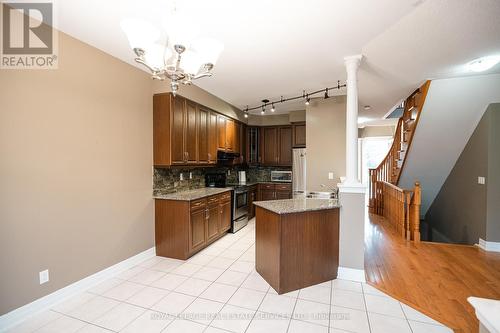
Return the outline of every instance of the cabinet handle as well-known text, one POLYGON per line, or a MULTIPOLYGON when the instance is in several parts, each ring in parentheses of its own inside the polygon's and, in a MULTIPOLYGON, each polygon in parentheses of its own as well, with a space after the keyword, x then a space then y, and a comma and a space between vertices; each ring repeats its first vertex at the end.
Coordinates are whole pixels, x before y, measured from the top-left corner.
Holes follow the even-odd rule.
POLYGON ((207 208, 206 213, 206 220, 209 220, 210 214, 209 215, 209 211, 207 208))

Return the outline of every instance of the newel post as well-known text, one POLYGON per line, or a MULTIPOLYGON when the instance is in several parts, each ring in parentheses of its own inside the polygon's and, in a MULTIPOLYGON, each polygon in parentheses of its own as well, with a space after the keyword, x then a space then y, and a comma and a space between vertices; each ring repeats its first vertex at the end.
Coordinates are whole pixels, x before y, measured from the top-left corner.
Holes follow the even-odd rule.
POLYGON ((420 217, 421 195, 421 190, 420 183, 417 181, 415 184, 413 200, 412 206, 413 222, 413 231, 412 229, 413 235, 413 239, 416 243, 420 241, 420 217))

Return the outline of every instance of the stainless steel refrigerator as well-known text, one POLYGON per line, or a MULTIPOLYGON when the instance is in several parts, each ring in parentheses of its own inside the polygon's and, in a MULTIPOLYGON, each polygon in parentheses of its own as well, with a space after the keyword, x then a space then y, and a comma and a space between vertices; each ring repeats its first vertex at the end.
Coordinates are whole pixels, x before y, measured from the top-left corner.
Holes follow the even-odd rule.
POLYGON ((293 149, 293 167, 292 171, 293 179, 292 183, 293 191, 294 196, 298 195, 305 194, 306 190, 306 148, 299 148, 297 149, 293 149))

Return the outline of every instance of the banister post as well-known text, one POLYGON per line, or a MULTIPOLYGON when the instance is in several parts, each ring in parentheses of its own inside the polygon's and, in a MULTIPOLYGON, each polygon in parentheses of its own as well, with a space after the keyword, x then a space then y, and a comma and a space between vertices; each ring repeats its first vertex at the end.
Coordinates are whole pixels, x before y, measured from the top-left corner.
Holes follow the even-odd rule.
POLYGON ((416 242, 420 242, 420 217, 421 195, 421 190, 420 183, 417 181, 415 184, 413 200, 412 206, 413 216, 413 227, 412 225, 413 240, 416 242))

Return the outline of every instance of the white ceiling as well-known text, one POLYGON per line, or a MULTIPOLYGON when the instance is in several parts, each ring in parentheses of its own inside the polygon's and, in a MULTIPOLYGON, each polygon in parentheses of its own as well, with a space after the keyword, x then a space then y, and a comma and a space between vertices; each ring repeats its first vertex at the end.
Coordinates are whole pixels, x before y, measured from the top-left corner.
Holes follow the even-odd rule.
MULTIPOLYGON (((215 68, 215 76, 195 82, 202 88, 240 108, 259 105, 263 98, 273 99, 301 94, 303 89, 318 90, 346 79, 343 63, 343 56, 363 53, 365 59, 360 71, 360 106, 367 104, 372 106, 371 111, 360 110, 360 116, 379 119, 393 106, 427 78, 433 78, 465 75, 462 68, 456 67, 479 56, 500 52, 500 0, 429 0, 425 2, 414 0, 275 0, 271 1, 261 0, 246 1, 240 0, 177 0, 177 7, 188 11, 202 28, 203 36, 216 38, 225 44, 225 48, 215 68)), ((145 18, 159 28, 172 1, 158 0, 66 0, 57 2, 58 13, 56 26, 63 31, 118 58, 135 65, 126 37, 120 28, 120 21, 127 17, 145 18)), ((302 102, 277 106, 279 111, 303 109, 302 102)), ((500 73, 500 65, 491 71, 500 73)))

